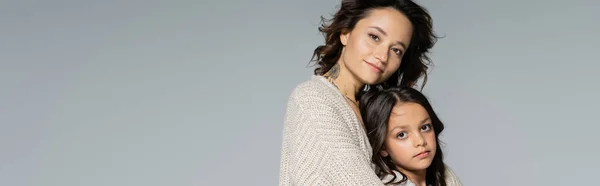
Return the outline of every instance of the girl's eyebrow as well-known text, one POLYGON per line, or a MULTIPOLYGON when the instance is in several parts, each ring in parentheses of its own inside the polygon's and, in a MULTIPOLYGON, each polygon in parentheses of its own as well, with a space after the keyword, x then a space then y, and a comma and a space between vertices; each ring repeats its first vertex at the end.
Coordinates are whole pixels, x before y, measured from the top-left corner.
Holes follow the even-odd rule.
MULTIPOLYGON (((397 126, 396 126, 390 129, 388 132, 391 132, 396 129, 404 129, 408 127, 405 125, 399 125, 397 126)), ((419 123, 423 124, 430 120, 431 119, 429 116, 425 118, 419 123)))
POLYGON ((426 121, 430 120, 430 117, 429 116, 427 117, 421 121, 421 124, 425 123, 426 121))
POLYGON ((407 127, 404 125, 400 125, 402 126, 397 126, 390 129, 388 132, 391 132, 395 130, 396 129, 404 129, 407 127))

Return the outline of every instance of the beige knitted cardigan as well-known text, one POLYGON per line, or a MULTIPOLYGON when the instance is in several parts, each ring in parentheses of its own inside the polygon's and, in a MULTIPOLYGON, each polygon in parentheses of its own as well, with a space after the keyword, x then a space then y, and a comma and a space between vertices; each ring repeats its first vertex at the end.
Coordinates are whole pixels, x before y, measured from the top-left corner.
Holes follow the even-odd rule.
MULTIPOLYGON (((370 145, 364 129, 351 108, 337 89, 322 76, 313 76, 311 80, 302 83, 295 87, 288 100, 284 122, 283 140, 281 152, 279 185, 283 186, 298 185, 341 185, 348 186, 352 185, 369 186, 384 185, 373 171, 373 165, 370 161, 372 154, 370 145)), ((449 185, 462 185, 450 170, 448 177, 449 185)))

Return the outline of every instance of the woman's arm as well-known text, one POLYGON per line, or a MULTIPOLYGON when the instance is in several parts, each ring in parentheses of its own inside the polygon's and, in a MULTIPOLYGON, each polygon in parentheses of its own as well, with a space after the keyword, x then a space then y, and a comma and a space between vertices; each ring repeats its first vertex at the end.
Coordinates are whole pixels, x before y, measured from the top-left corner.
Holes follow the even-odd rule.
MULTIPOLYGON (((314 92, 291 97, 286 113, 286 135, 284 145, 288 145, 285 154, 287 162, 285 164, 290 185, 375 185, 373 186, 383 185, 381 181, 376 175, 370 165, 370 159, 360 148, 358 140, 352 132, 348 123, 344 122, 336 109, 330 105, 332 100, 327 100, 321 97, 323 93, 314 92)), ((289 183, 281 183, 280 184, 286 185, 289 183)))

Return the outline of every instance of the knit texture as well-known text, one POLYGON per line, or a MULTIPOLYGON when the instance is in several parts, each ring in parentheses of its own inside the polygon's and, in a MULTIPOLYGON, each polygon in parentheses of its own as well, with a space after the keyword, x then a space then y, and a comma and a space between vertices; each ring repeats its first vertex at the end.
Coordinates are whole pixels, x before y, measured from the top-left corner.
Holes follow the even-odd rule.
POLYGON ((364 186, 369 185, 375 186, 383 184, 374 172, 370 164, 371 148, 364 130, 351 108, 336 88, 322 76, 313 76, 312 80, 301 83, 293 90, 289 98, 285 115, 280 170, 280 186, 331 185, 343 185, 347 186, 356 185, 364 186))
POLYGON ((287 105, 285 114, 282 147, 281 152, 279 186, 328 185, 342 185, 349 186, 358 185, 363 186, 367 185, 372 186, 384 185, 374 172, 373 165, 370 160, 372 156, 372 150, 364 129, 350 106, 335 86, 329 82, 324 77, 314 75, 311 80, 302 83, 295 87, 290 96, 287 105))

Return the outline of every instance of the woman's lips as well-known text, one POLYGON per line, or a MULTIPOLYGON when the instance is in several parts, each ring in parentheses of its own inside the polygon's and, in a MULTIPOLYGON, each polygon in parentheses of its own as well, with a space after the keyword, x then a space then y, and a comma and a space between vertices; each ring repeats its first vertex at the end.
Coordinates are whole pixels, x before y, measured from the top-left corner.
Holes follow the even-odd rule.
POLYGON ((383 72, 383 68, 381 67, 379 67, 372 63, 365 61, 364 62, 368 64, 371 69, 372 70, 377 73, 381 73, 383 72))

